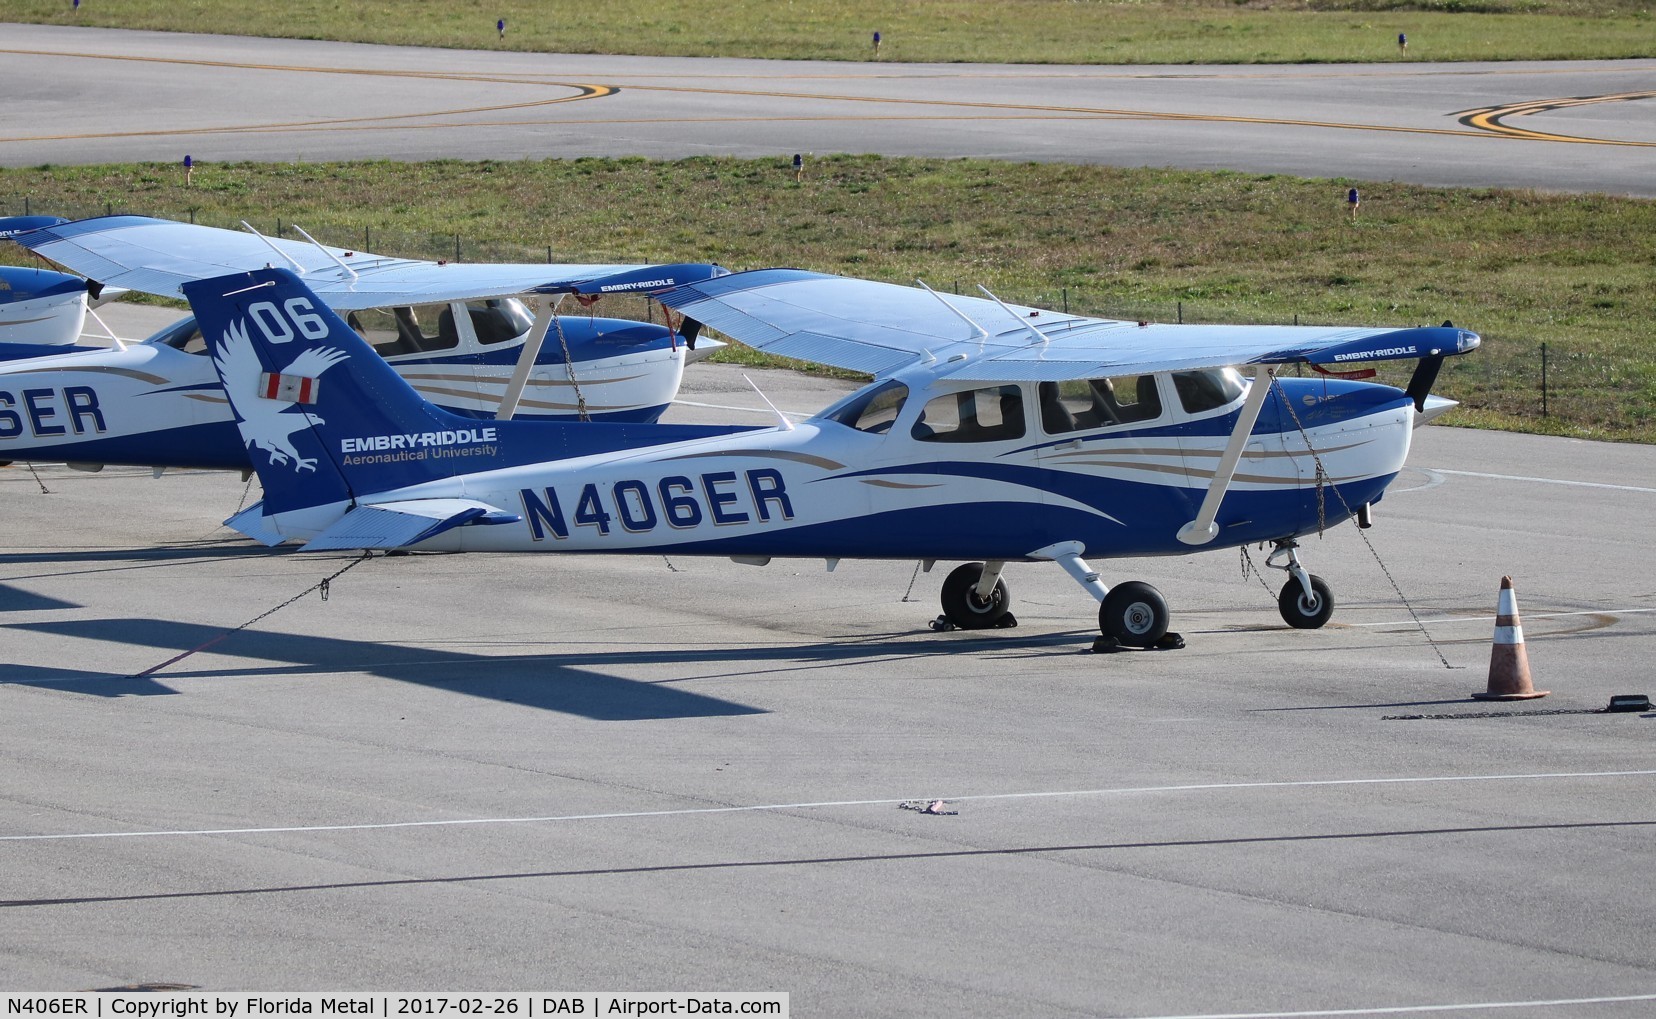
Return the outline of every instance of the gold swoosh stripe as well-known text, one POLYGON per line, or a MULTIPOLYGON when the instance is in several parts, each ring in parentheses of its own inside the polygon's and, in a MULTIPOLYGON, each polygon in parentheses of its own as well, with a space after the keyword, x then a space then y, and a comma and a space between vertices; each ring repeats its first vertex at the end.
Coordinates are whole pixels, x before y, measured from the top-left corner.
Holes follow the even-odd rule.
POLYGON ((790 451, 780 451, 765 449, 740 449, 726 451, 683 454, 668 459, 675 460, 745 456, 765 457, 798 462, 828 470, 844 470, 845 464, 820 456, 790 451))

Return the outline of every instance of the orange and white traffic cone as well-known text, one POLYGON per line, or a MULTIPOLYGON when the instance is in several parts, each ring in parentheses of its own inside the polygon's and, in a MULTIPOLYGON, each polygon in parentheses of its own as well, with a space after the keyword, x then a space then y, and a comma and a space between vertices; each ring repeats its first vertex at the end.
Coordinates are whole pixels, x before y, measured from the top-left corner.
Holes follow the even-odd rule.
POLYGON ((1533 687, 1511 576, 1502 578, 1486 693, 1472 693, 1473 699, 1502 701, 1532 699, 1546 696, 1550 691, 1536 691, 1533 687))

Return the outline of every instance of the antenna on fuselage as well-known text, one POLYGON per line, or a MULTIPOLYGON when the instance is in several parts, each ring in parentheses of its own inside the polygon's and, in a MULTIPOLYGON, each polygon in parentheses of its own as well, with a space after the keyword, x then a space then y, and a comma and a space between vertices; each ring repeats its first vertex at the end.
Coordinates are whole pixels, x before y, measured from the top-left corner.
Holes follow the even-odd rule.
POLYGON ((947 308, 968 325, 978 334, 977 338, 980 345, 990 337, 988 331, 947 301, 944 297, 936 292, 921 280, 917 278, 916 283, 934 297, 947 308))
POLYGON ((784 430, 793 430, 795 426, 765 395, 746 373, 742 373, 742 376, 766 404, 777 416, 784 430))
POLYGON ((312 237, 303 228, 293 223, 293 228, 315 247, 334 262, 353 279, 359 278, 358 273, 312 237))
POLYGON ((1020 316, 983 285, 978 283, 978 289, 998 305, 1018 322, 1018 324, 1034 336, 1036 341, 1043 344, 1048 341, 1048 337, 1037 329, 1025 319, 1020 316))

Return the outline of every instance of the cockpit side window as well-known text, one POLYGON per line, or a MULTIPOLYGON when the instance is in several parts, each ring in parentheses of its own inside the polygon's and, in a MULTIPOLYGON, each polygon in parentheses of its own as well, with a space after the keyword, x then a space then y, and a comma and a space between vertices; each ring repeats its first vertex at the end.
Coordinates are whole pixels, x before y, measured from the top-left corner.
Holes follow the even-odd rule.
POLYGON ((516 339, 528 333, 533 324, 533 320, 524 304, 516 299, 490 299, 492 300, 468 302, 466 306, 472 323, 474 333, 480 345, 491 345, 516 339))
POLYGON ((942 395, 927 402, 911 431, 914 438, 929 442, 982 442, 1021 438, 1025 433, 1025 418, 1021 388, 1015 385, 1004 385, 942 395))
POLYGON ((153 338, 152 342, 171 347, 184 353, 198 356, 207 354, 207 347, 195 318, 191 316, 176 323, 153 338))
POLYGON ((1172 378, 1182 406, 1187 413, 1196 414, 1225 407, 1241 396, 1244 390, 1240 375, 1235 369, 1227 368, 1172 373, 1172 378))
POLYGON ((355 311, 348 314, 346 322, 369 342, 379 354, 386 357, 451 349, 459 346, 459 337, 455 328, 452 310, 447 303, 355 311))
POLYGON ((1050 435, 1153 420, 1161 416, 1162 404, 1154 375, 1133 375, 1085 380, 1041 383, 1040 388, 1041 416, 1044 429, 1050 435))
POLYGON ((865 432, 883 434, 888 431, 898 415, 908 395, 908 388, 900 382, 889 381, 854 395, 839 406, 824 413, 823 417, 865 432))

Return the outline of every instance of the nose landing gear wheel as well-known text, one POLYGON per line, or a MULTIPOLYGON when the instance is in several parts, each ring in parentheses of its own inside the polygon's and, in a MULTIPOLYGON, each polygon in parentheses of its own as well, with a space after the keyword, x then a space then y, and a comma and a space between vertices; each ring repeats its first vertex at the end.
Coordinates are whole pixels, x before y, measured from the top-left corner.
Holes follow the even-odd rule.
POLYGON ((1112 587, 1099 607, 1099 623, 1101 632, 1125 646, 1147 648, 1156 644, 1167 632, 1169 624, 1169 611, 1165 600, 1158 590, 1146 583, 1134 581, 1112 587))
POLYGON ((968 563, 954 569, 944 581, 941 591, 942 610, 947 619, 960 629, 983 629, 995 627, 1009 613, 1011 602, 1008 588, 1003 580, 998 580, 989 599, 979 598, 975 589, 985 565, 981 563, 968 563))
POLYGON ((1279 595, 1279 610, 1284 620, 1292 627, 1304 629, 1314 629, 1322 627, 1330 618, 1335 607, 1330 586, 1321 577, 1309 575, 1313 596, 1308 600, 1299 580, 1291 576, 1279 595))

